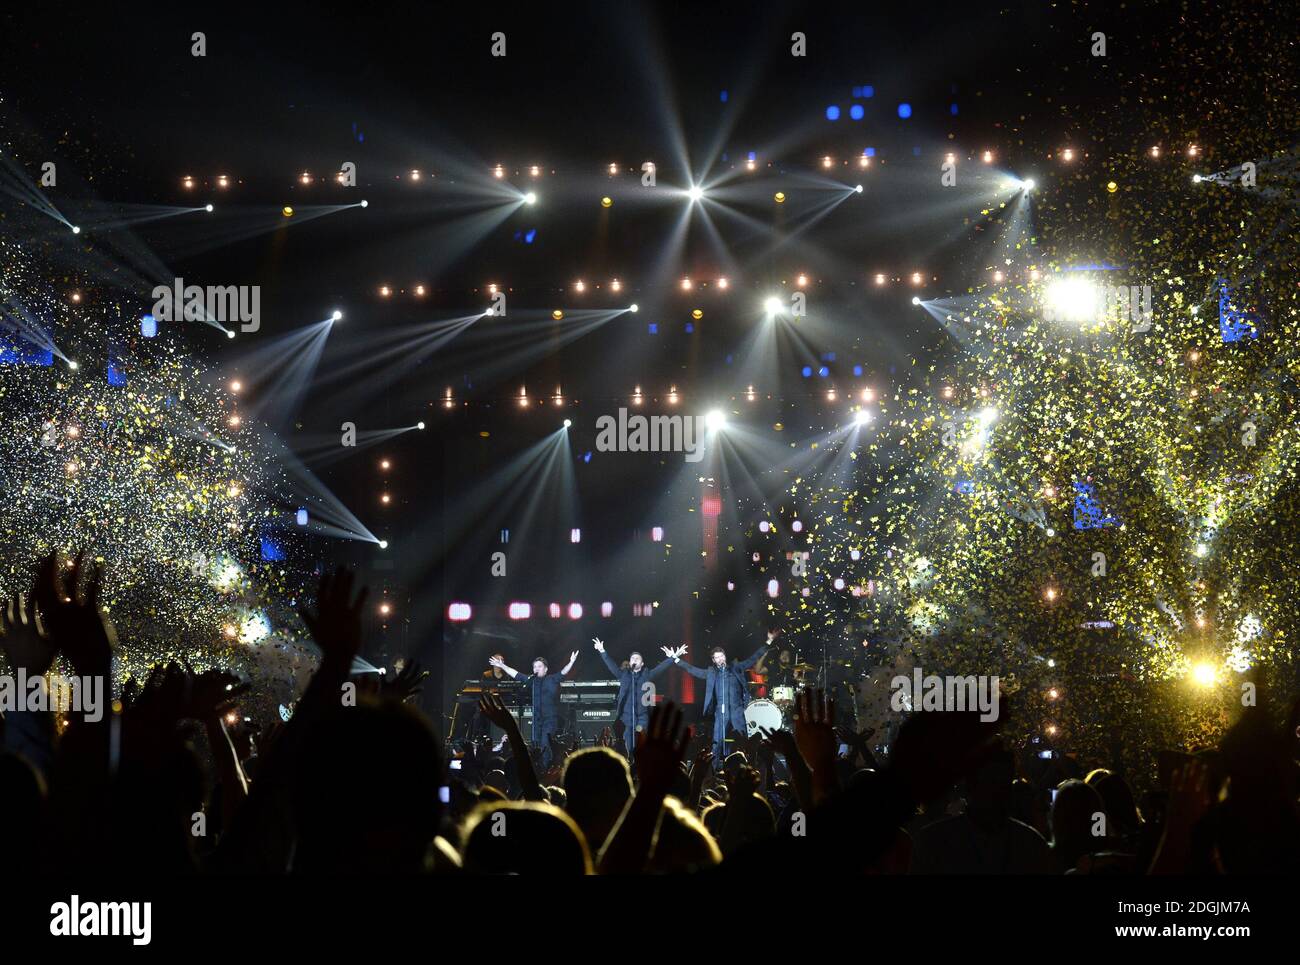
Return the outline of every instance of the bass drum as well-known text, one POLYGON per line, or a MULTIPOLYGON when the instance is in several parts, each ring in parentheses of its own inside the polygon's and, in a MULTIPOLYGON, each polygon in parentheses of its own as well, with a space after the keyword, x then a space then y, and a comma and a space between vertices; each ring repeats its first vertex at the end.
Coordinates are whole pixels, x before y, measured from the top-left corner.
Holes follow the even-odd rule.
POLYGON ((754 737, 760 728, 775 730, 781 729, 783 725, 783 715, 781 709, 772 701, 765 699, 758 699, 750 702, 744 712, 747 736, 754 737))

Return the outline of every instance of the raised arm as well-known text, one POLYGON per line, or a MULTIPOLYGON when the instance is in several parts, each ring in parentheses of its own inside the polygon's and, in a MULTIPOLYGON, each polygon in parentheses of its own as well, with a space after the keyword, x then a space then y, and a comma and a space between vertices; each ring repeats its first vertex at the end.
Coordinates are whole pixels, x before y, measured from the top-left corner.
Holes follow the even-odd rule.
POLYGON ((593 643, 602 660, 609 671, 616 678, 620 676, 620 671, 618 667, 609 656, 605 649, 603 641, 598 638, 593 638, 593 643))
POLYGON ((680 658, 676 658, 674 662, 682 669, 691 675, 698 678, 703 679, 707 678, 708 673, 706 669, 696 667, 680 660, 680 658))
POLYGON ((691 735, 691 729, 683 725, 681 709, 669 700, 652 708, 646 729, 638 735, 636 749, 639 783, 636 793, 628 804, 600 854, 598 865, 601 874, 635 874, 643 871, 652 853, 662 813, 663 803, 679 772, 679 763, 691 735))
POLYGON ((559 676, 562 678, 568 675, 576 662, 580 652, 576 650, 571 652, 570 658, 568 662, 559 672, 559 676))
POLYGON ((509 675, 512 679, 517 678, 519 672, 513 668, 509 667, 501 658, 493 656, 489 658, 489 665, 502 670, 509 675))
POLYGON ((773 644, 778 632, 769 630, 764 644, 750 656, 746 659, 737 661, 736 666, 742 670, 748 670, 754 667, 767 651, 773 644))
POLYGON ((687 646, 683 644, 675 650, 670 650, 667 648, 663 648, 665 653, 682 669, 693 676, 702 679, 706 678, 708 673, 706 669, 698 668, 681 660, 681 657, 687 652, 687 646))
POLYGON ((646 675, 646 680, 654 680, 675 661, 670 657, 667 657, 653 668, 648 671, 646 675))
POLYGON ((518 722, 505 706, 498 695, 491 693, 483 693, 479 699, 479 708, 482 715, 504 731, 512 749, 519 781, 525 800, 545 801, 547 796, 538 779, 527 744, 524 739, 518 722))

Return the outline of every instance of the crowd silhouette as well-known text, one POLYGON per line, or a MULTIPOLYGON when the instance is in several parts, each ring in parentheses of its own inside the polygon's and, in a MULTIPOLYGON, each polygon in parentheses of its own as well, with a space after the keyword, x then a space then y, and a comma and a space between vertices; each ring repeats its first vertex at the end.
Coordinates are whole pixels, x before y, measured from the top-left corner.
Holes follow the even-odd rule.
MULTIPOLYGON (((411 702, 421 678, 412 667, 374 691, 343 702, 361 640, 366 593, 342 567, 322 578, 316 606, 301 613, 322 658, 290 721, 264 727, 255 746, 224 717, 247 687, 233 674, 172 663, 154 668, 144 682, 127 681, 112 712, 101 717, 12 708, 4 715, 0 776, 0 824, 20 868, 100 873, 126 867, 143 874, 668 874, 766 870, 896 874, 1287 874, 1300 870, 1296 707, 1284 721, 1262 707, 1245 708, 1217 747, 1179 755, 1160 786, 1136 799, 1128 776, 1107 762, 1060 761, 1030 777, 1017 750, 976 713, 916 713, 902 724, 883 761, 874 758, 868 736, 837 729, 834 700, 814 689, 800 693, 792 730, 771 730, 715 767, 709 738, 687 726, 682 706, 660 701, 635 738, 635 776, 617 738, 595 747, 532 747, 497 694, 484 693, 479 711, 506 736, 448 746, 411 702)), ((42 561, 32 591, 9 595, 0 611, 0 646, 11 674, 42 675, 60 663, 78 677, 109 676, 118 641, 100 603, 101 569, 52 554, 42 561)))

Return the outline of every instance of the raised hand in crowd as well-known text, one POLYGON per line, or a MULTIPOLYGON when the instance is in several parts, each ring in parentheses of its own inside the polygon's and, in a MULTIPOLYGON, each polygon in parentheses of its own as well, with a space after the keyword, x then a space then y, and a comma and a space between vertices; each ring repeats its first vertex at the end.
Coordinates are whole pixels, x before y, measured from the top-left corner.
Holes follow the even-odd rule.
POLYGON ((301 617, 324 655, 323 665, 327 663, 343 668, 344 673, 350 671, 352 661, 360 650, 362 633, 360 617, 370 590, 363 586, 353 599, 354 573, 341 565, 333 571, 322 574, 315 611, 301 608, 301 617))
POLYGON ((800 755, 807 764, 812 776, 813 804, 820 803, 830 797, 838 787, 838 777, 836 765, 838 745, 834 725, 836 703, 834 698, 819 688, 810 688, 797 695, 794 730, 794 739, 800 755))
POLYGON ((54 645, 43 626, 35 605, 34 595, 14 592, 0 608, 0 646, 13 670, 24 670, 30 675, 43 675, 52 667, 55 655, 54 645))
POLYGON ((100 606, 103 577, 102 565, 96 564, 83 576, 85 555, 79 551, 65 567, 57 552, 52 552, 41 561, 33 594, 51 643, 57 651, 63 653, 80 676, 106 676, 110 673, 112 654, 116 647, 115 630, 100 606))
POLYGON ((684 724, 681 707, 671 701, 665 701, 652 708, 647 726, 638 736, 636 750, 639 784, 636 792, 610 836, 600 857, 599 866, 601 873, 639 873, 648 861, 666 796, 680 773, 679 766, 691 735, 691 729, 684 724))
POLYGON ((423 689, 424 682, 430 675, 429 671, 423 670, 418 662, 412 660, 405 663, 401 670, 390 679, 386 678, 381 689, 382 695, 400 702, 412 702, 419 696, 423 689))
POLYGON ((517 771, 517 776, 523 791, 524 797, 530 800, 546 800, 547 795, 538 778, 532 758, 517 721, 503 702, 499 694, 488 692, 480 695, 478 705, 481 714, 492 723, 504 731, 511 747, 517 771))

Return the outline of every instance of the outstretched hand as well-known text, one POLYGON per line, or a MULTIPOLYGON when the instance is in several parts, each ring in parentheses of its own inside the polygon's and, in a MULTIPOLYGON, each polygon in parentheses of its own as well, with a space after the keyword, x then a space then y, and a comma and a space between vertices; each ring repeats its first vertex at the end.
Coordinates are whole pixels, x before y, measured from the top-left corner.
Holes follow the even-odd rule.
POLYGON ((326 659, 350 666, 361 645, 361 613, 369 592, 368 587, 362 587, 354 602, 353 597, 354 574, 347 568, 340 566, 332 573, 322 574, 316 609, 314 613, 304 607, 300 613, 313 638, 320 647, 326 659))
POLYGON ((108 674, 116 638, 112 625, 100 608, 103 573, 102 566, 94 565, 82 580, 84 553, 79 551, 67 567, 62 566, 57 552, 53 552, 41 561, 33 594, 49 638, 55 649, 65 654, 80 675, 108 674))
POLYGON ((759 727, 758 732, 764 743, 788 760, 792 757, 800 754, 794 736, 790 731, 783 729, 772 729, 759 727))
POLYGON ((399 673, 394 676, 390 681, 386 681, 382 691, 383 695, 401 702, 407 702, 419 695, 422 690, 423 683, 430 675, 429 671, 422 670, 418 662, 412 660, 407 662, 399 673))
POLYGON ((728 789, 730 801, 741 801, 746 800, 756 792, 761 785, 761 776, 758 770, 747 764, 743 764, 733 770, 728 789))
POLYGON ((186 669, 190 675, 186 710, 189 716, 205 722, 218 717, 231 708, 240 696, 248 691, 249 686, 232 673, 218 669, 211 669, 195 674, 186 663, 186 669))
POLYGON ((875 732, 875 728, 867 728, 860 732, 856 732, 850 727, 837 727, 836 732, 841 742, 855 748, 859 748, 866 744, 866 743, 875 732))
POLYGON ((698 751, 693 760, 690 775, 693 783, 698 779, 700 786, 712 770, 712 749, 707 744, 698 751))
POLYGON ((0 648, 5 654, 13 670, 25 669, 29 675, 44 675, 52 666, 55 654, 54 646, 43 626, 37 612, 34 600, 30 594, 13 593, 5 606, 0 606, 0 648))
POLYGON ((810 688, 797 695, 794 731, 794 739, 800 753, 814 772, 833 765, 836 755, 837 746, 834 724, 836 701, 819 688, 810 688))
POLYGON ((481 714, 498 727, 508 731, 512 726, 516 726, 516 722, 498 694, 491 692, 480 694, 478 706, 481 714))
POLYGON ((691 729, 684 725, 681 707, 670 701, 665 701, 652 708, 647 726, 637 737, 636 759, 641 789, 648 794, 661 797, 667 794, 680 772, 679 765, 691 735, 691 729))
POLYGON ((597 652, 604 653, 605 651, 604 645, 603 641, 598 638, 593 638, 594 647, 597 652))

